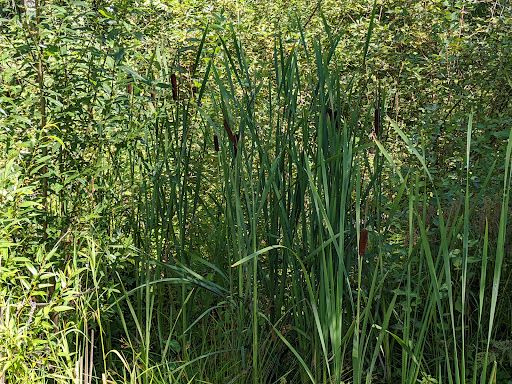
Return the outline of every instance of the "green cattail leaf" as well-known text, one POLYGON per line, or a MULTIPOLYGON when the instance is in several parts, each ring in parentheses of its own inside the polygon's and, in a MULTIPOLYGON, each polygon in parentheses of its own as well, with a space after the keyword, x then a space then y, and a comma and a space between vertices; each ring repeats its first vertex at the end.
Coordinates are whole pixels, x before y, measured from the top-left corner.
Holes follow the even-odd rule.
POLYGON ((231 265, 231 267, 235 267, 245 263, 264 253, 265 253, 273 249, 282 248, 286 248, 286 247, 279 245, 273 245, 260 250, 249 255, 245 257, 231 265))

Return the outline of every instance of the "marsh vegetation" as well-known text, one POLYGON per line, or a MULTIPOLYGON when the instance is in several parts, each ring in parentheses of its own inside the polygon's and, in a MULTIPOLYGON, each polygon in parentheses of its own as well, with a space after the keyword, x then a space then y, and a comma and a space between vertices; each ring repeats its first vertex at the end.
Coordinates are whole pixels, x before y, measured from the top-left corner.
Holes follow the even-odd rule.
POLYGON ((310 3, 295 1, 234 2, 37 1, 32 5, 0 0, 0 340, 0 383, 138 383, 512 383, 511 224, 509 219, 512 145, 511 8, 507 1, 359 1, 310 3))

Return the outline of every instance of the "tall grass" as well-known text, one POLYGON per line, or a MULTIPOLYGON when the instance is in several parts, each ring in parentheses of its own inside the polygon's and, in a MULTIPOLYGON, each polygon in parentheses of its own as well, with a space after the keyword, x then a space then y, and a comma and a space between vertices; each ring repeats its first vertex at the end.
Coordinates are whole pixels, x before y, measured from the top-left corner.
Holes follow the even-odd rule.
MULTIPOLYGON (((490 174, 478 192, 471 189, 472 116, 467 125, 465 191, 458 206, 446 206, 427 165, 420 143, 414 143, 402 127, 384 117, 386 113, 386 90, 372 88, 366 61, 372 35, 374 9, 360 59, 361 67, 350 80, 341 78, 336 53, 342 36, 329 33, 325 42, 310 41, 299 25, 300 39, 291 45, 277 35, 271 61, 265 69, 252 67, 235 32, 205 29, 188 74, 177 57, 170 68, 166 50, 157 45, 145 72, 121 67, 120 86, 129 85, 125 131, 138 133, 124 148, 104 148, 99 162, 102 170, 97 183, 119 186, 126 225, 121 236, 130 235, 120 254, 110 255, 108 244, 99 249, 93 235, 80 236, 66 270, 76 292, 93 291, 76 296, 74 326, 58 330, 64 352, 57 348, 48 353, 61 371, 48 368, 41 376, 60 382, 93 383, 162 383, 173 382, 254 383, 491 383, 496 382, 498 363, 488 358, 496 335, 494 323, 499 302, 501 275, 504 262, 511 175, 512 132, 502 159, 504 163, 502 204, 496 241, 490 238, 487 224, 481 237, 472 234, 472 220, 491 180, 490 174), (406 173, 395 162, 385 129, 401 139, 401 143, 419 162, 406 173), (188 81, 200 83, 194 94, 188 81)), ((14 326, 12 302, 3 290, 0 324, 2 341, 22 335, 14 326)), ((2 243, 2 268, 15 250, 12 244, 2 243)), ((1 174, 5 190, 12 163, 6 164, 1 174)), ((14 349, 0 348, 2 363, 14 349)), ((118 218, 111 214, 109 230, 116 229, 118 218)), ((1 374, 8 375, 10 366, 4 363, 1 374)))

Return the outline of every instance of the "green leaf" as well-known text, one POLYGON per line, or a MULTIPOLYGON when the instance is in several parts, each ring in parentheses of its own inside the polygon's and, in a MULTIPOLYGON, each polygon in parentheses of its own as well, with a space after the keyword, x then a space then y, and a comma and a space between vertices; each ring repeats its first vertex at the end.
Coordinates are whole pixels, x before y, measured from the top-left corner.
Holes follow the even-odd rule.
POLYGON ((61 312, 71 310, 75 309, 74 308, 74 307, 63 305, 61 306, 56 306, 52 308, 52 311, 57 312, 61 312))
POLYGON ((169 345, 173 352, 178 353, 181 351, 181 347, 180 343, 176 340, 172 339, 174 340, 171 340, 169 345))
POLYGON ((112 19, 114 18, 112 14, 109 13, 103 9, 101 9, 100 8, 99 13, 102 15, 107 18, 112 19))
POLYGON ((125 72, 129 74, 135 79, 137 79, 149 85, 151 82, 146 78, 140 75, 138 72, 131 68, 126 66, 121 65, 120 67, 118 68, 125 72))
POLYGON ((32 275, 36 276, 38 273, 37 269, 36 269, 31 263, 27 262, 25 264, 26 267, 32 275))
POLYGON ((231 265, 231 267, 235 267, 237 266, 245 263, 260 255, 269 251, 273 249, 282 248, 286 248, 286 247, 279 245, 273 245, 260 250, 249 255, 245 257, 231 265))
POLYGON ((0 248, 6 248, 14 246, 19 246, 19 244, 10 242, 2 239, 0 239, 0 248))

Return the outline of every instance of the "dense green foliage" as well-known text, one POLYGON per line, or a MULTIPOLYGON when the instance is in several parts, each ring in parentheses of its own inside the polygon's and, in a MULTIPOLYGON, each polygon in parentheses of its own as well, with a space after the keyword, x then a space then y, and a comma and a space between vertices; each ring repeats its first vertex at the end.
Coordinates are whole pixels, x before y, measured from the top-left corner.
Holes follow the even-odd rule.
POLYGON ((511 253, 512 225, 509 218, 512 146, 512 9, 507 1, 348 1, 344 2, 256 1, 225 2, 37 1, 33 4, 0 0, 0 383, 431 383, 512 383, 511 253))

